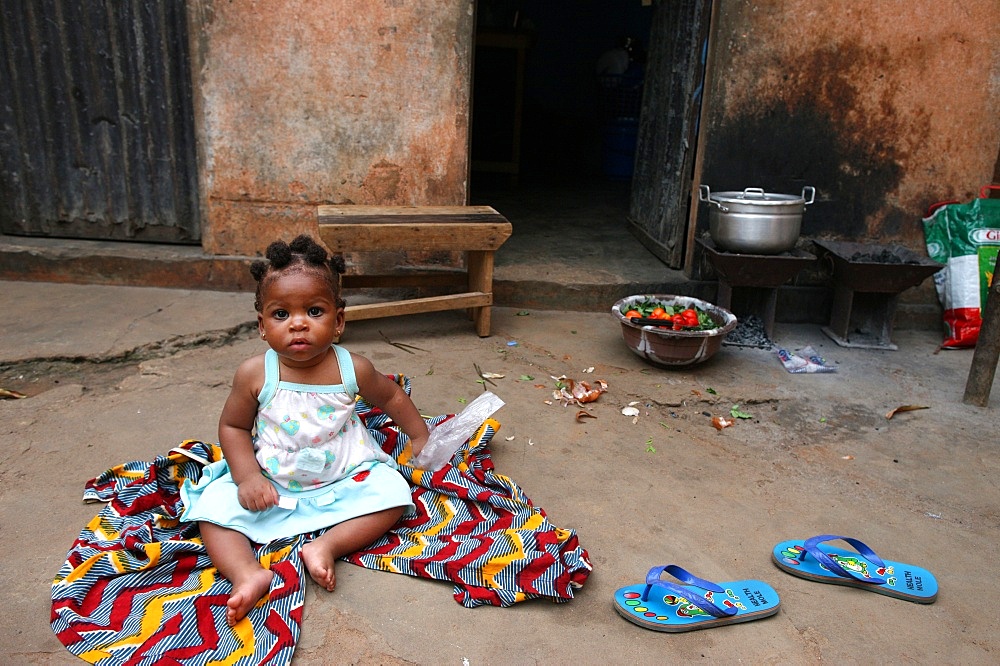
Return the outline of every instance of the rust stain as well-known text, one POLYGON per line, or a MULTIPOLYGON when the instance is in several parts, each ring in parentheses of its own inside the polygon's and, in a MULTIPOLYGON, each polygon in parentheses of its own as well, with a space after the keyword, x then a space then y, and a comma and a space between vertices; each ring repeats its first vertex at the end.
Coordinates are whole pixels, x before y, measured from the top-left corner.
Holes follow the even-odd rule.
POLYGON ((753 82, 754 95, 731 109, 712 144, 728 148, 712 155, 705 182, 716 183, 731 182, 734 189, 755 186, 771 191, 799 193, 804 185, 816 186, 822 200, 808 209, 803 221, 805 236, 835 235, 858 239, 899 232, 904 216, 895 215, 885 206, 887 194, 896 190, 905 174, 902 166, 908 162, 913 144, 925 141, 930 130, 926 117, 908 117, 895 106, 899 84, 880 74, 893 66, 886 47, 866 48, 854 40, 840 43, 836 48, 822 46, 799 56, 796 66, 779 76, 764 77, 753 82))
POLYGON ((360 187, 369 201, 379 204, 398 204, 405 203, 398 200, 401 194, 400 185, 403 176, 402 168, 398 165, 383 160, 371 166, 360 187))
POLYGON ((800 0, 778 3, 732 3, 725 7, 717 36, 717 80, 713 82, 707 120, 705 168, 701 179, 715 190, 763 187, 770 191, 798 193, 804 185, 816 186, 819 199, 803 216, 803 235, 899 242, 918 249, 924 244, 919 218, 933 200, 970 197, 977 186, 975 173, 987 178, 992 166, 998 132, 995 120, 999 96, 986 92, 982 72, 975 74, 975 54, 994 52, 995 39, 983 22, 999 16, 998 7, 985 2, 963 5, 963 10, 978 12, 980 22, 951 15, 941 3, 914 0, 904 17, 888 6, 835 2, 822 8, 800 0))
POLYGON ((206 162, 206 249, 223 253, 246 252, 251 240, 303 225, 298 219, 318 203, 351 201, 367 204, 404 205, 465 202, 467 169, 468 91, 459 83, 468 80, 473 15, 451 2, 411 3, 393 0, 372 3, 361 0, 315 3, 304 0, 275 0, 269 3, 249 2, 212 3, 211 20, 202 21, 196 40, 204 134, 201 138, 206 162), (282 205, 297 211, 292 222, 275 213, 282 205))

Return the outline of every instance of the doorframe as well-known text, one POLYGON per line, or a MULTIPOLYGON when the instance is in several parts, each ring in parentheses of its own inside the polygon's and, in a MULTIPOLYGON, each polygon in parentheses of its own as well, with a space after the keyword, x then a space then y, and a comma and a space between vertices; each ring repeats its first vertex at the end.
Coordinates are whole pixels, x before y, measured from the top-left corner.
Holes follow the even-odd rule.
POLYGON ((703 76, 702 90, 698 121, 698 132, 694 134, 695 144, 695 153, 692 170, 691 189, 689 193, 689 205, 684 257, 682 270, 689 279, 694 276, 694 258, 699 208, 699 199, 696 195, 699 190, 703 171, 705 148, 704 134, 706 129, 709 103, 709 92, 715 76, 714 35, 717 24, 717 13, 720 0, 712 0, 708 29, 706 33, 706 58, 703 76))

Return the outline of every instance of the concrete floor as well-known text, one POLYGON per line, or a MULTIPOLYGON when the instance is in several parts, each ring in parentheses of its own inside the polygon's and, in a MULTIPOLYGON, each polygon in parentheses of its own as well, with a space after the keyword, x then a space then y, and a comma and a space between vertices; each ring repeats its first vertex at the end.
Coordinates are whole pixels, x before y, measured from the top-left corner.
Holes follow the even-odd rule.
MULTIPOLYGON (((960 402, 973 351, 941 351, 938 331, 897 330, 898 351, 847 349, 833 344, 816 325, 777 324, 774 341, 792 350, 811 343, 837 368, 836 374, 789 375, 769 350, 728 347, 702 365, 676 371, 653 367, 626 349, 609 314, 495 308, 493 337, 480 339, 458 312, 351 323, 343 342, 385 371, 411 375, 415 402, 425 414, 453 412, 481 391, 472 365, 506 375, 493 390, 508 404, 496 415, 502 426, 492 446, 497 471, 513 478, 557 526, 576 530, 595 570, 573 601, 559 605, 534 600, 508 609, 465 609, 452 601, 451 585, 339 565, 337 591, 330 595, 309 584, 296 664, 590 664, 677 663, 701 660, 723 663, 996 663, 1000 650, 1000 622, 987 604, 1000 589, 996 577, 1000 464, 995 438, 1000 389, 995 381, 989 407, 976 409, 960 402), (613 612, 613 590, 642 581, 651 565, 678 563, 701 577, 717 580, 754 578, 766 581, 781 595, 781 611, 771 619, 683 634, 659 634, 628 623, 613 612), (845 587, 813 583, 782 573, 769 560, 773 543, 829 532, 861 538, 886 558, 918 564, 935 573, 942 589, 935 605, 923 606, 845 587), (574 409, 546 403, 554 376, 606 379, 610 389, 591 407, 596 418, 577 423, 574 409), (738 404, 753 416, 719 432, 710 421, 738 404), (422 348, 411 355, 385 343, 382 335, 422 348), (929 407, 885 418, 889 411, 903 404, 929 407), (638 418, 623 416, 620 409, 633 402, 641 406, 638 418)), ((113 464, 156 456, 186 438, 213 439, 230 378, 241 359, 260 352, 249 295, 203 291, 0 282, 0 307, 13 315, 0 320, 0 386, 29 393, 27 400, 0 400, 0 572, 7 583, 7 620, 0 628, 0 655, 11 664, 78 664, 49 629, 49 584, 78 532, 98 509, 79 500, 86 481, 113 464)))
POLYGON ((495 271, 495 302, 505 306, 568 310, 603 311, 621 297, 637 293, 680 293, 708 298, 715 295, 714 284, 689 280, 681 270, 670 269, 640 243, 628 229, 630 183, 599 178, 568 182, 536 179, 512 187, 496 181, 472 190, 471 202, 493 206, 511 221, 514 233, 497 252, 495 271))

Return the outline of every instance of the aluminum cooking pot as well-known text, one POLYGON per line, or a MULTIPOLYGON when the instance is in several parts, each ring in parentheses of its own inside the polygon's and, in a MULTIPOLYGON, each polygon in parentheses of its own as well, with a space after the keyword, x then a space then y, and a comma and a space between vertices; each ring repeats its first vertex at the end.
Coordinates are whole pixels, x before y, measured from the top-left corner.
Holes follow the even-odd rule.
POLYGON ((804 187, 800 196, 764 192, 762 188, 748 188, 740 192, 711 193, 709 186, 702 184, 699 188, 699 200, 709 204, 709 234, 718 248, 732 252, 755 254, 778 254, 793 249, 800 235, 802 215, 806 206, 815 201, 815 188, 811 186, 804 187))

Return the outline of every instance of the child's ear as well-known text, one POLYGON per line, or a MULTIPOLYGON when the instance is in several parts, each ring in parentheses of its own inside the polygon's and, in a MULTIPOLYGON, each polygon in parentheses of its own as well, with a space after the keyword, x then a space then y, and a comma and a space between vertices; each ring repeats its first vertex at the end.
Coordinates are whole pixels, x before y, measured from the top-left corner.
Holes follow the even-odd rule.
POLYGON ((261 314, 258 314, 257 317, 258 331, 260 335, 261 339, 266 339, 263 324, 263 318, 261 314))

